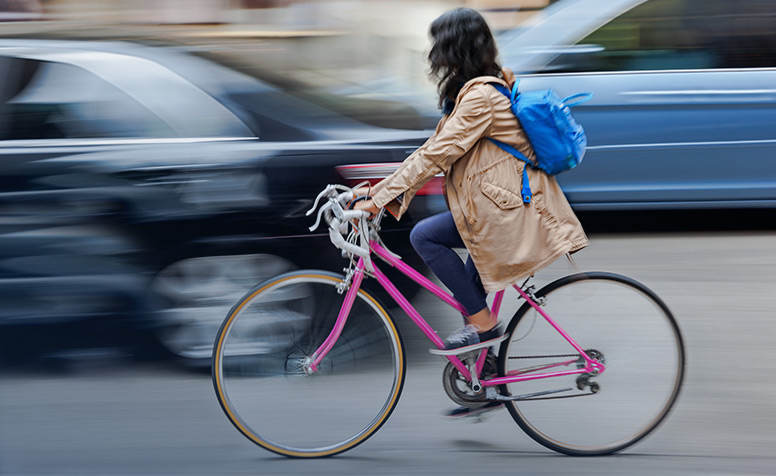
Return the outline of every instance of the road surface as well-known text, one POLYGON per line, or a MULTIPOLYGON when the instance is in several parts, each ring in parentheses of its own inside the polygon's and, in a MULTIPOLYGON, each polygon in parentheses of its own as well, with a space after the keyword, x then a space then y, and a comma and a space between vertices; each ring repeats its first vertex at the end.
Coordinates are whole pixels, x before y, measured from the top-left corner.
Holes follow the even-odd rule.
MULTIPOLYGON (((440 385, 441 360, 425 353, 425 338, 402 317, 402 330, 409 343, 409 372, 401 402, 387 424, 368 441, 343 455, 321 460, 294 460, 276 456, 250 443, 229 424, 216 401, 209 375, 183 370, 170 363, 136 363, 116 357, 81 359, 66 372, 21 368, 4 369, 0 383, 0 474, 7 475, 413 475, 529 474, 534 475, 776 475, 776 346, 772 345, 776 336, 776 233, 770 231, 593 235, 591 246, 574 257, 581 270, 605 270, 629 275, 654 289, 675 313, 687 343, 687 373, 683 393, 668 420, 647 440, 615 457, 575 458, 551 453, 524 435, 503 409, 481 422, 446 420, 440 413, 451 405, 440 385)), ((443 335, 460 324, 455 315, 423 297, 417 303, 443 335)), ((563 259, 536 277, 539 284, 575 270, 563 259)))

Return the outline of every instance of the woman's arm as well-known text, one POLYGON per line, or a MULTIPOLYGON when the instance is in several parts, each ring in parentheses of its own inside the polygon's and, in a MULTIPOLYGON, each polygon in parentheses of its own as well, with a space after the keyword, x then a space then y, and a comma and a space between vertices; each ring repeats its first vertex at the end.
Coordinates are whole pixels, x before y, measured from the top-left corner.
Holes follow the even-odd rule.
POLYGON ((439 173, 447 173, 455 161, 468 152, 479 139, 488 135, 493 116, 487 84, 476 86, 459 98, 459 102, 449 118, 434 136, 405 160, 396 171, 373 188, 372 203, 364 202, 359 209, 380 208, 386 205, 398 219, 402 216, 416 192, 426 183, 439 173), (395 200, 402 195, 401 204, 395 200))

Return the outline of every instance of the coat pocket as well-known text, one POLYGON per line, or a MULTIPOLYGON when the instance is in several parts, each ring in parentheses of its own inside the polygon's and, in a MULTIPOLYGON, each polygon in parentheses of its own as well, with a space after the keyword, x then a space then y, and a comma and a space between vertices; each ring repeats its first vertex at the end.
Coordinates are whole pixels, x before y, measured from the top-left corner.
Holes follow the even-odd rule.
POLYGON ((481 184, 482 193, 501 209, 506 210, 513 209, 523 205, 523 201, 521 195, 495 184, 483 181, 481 184))

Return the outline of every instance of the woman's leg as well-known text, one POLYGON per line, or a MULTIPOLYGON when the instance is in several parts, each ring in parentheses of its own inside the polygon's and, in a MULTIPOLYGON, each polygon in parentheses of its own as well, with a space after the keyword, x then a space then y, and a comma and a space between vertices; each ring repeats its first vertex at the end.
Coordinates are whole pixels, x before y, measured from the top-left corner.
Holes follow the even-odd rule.
POLYGON ((454 296, 466 309, 468 316, 469 323, 473 324, 480 332, 490 330, 495 325, 491 321, 490 314, 486 300, 486 294, 480 281, 479 275, 470 257, 465 264, 452 248, 466 248, 456 227, 450 211, 424 219, 413 228, 410 237, 411 243, 421 257, 434 273, 452 292, 454 296))
MULTIPOLYGON (((489 308, 485 307, 482 311, 468 316, 468 322, 476 326, 480 332, 482 332, 491 329, 499 323, 493 320, 489 308)), ((465 267, 467 271, 467 275, 471 276, 473 284, 483 297, 487 297, 478 272, 475 267, 470 255, 468 256, 466 262, 465 267)))

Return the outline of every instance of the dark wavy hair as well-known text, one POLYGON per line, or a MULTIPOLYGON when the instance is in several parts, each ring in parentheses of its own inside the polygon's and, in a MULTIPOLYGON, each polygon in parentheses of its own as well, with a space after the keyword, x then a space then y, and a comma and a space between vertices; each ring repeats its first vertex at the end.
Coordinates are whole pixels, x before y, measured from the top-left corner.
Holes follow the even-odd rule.
POLYGON ((471 79, 482 75, 501 76, 501 68, 497 61, 498 52, 495 40, 487 23, 479 13, 469 8, 459 8, 446 12, 431 23, 430 30, 432 45, 428 58, 430 65, 430 76, 438 80, 439 106, 447 110, 450 102, 454 102, 462 86, 471 79))

